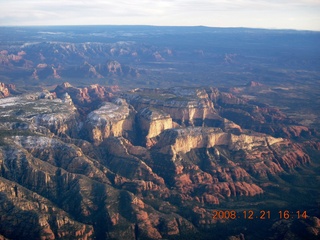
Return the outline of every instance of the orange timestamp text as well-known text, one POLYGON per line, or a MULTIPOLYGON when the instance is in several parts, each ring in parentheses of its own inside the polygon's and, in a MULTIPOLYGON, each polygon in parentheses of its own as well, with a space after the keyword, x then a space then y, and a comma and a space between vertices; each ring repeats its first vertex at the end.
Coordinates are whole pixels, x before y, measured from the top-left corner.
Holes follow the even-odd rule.
POLYGON ((307 217, 307 211, 303 210, 304 211, 297 210, 299 211, 280 210, 276 212, 271 212, 271 210, 258 210, 260 211, 252 210, 245 210, 241 211, 229 210, 213 210, 213 219, 218 220, 234 220, 239 219, 254 220, 256 219, 261 220, 265 220, 273 218, 284 219, 306 219, 307 217))

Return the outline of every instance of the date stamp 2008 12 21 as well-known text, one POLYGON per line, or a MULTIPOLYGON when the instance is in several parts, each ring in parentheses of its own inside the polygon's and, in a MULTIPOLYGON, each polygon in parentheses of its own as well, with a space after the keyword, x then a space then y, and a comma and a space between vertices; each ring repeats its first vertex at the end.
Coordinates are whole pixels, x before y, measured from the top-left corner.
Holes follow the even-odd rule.
POLYGON ((256 219, 261 220, 265 220, 273 218, 284 219, 306 219, 307 217, 307 211, 303 211, 297 210, 299 211, 279 210, 276 214, 276 215, 269 210, 262 210, 258 211, 250 210, 246 210, 239 212, 238 212, 234 210, 213 210, 213 219, 218 220, 232 220, 241 219, 252 220, 256 219))

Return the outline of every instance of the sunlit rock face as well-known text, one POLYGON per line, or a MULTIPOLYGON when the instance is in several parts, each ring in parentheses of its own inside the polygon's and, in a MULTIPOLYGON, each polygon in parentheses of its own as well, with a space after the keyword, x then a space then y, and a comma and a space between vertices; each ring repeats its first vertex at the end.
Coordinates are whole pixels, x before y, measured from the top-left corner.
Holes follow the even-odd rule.
POLYGON ((208 98, 204 90, 190 89, 185 89, 175 88, 171 90, 153 89, 138 89, 128 93, 125 96, 128 102, 134 106, 136 110, 140 110, 147 107, 152 107, 162 111, 170 115, 173 121, 181 125, 186 126, 190 125, 195 126, 203 125, 205 119, 215 119, 216 115, 213 104, 208 98))
POLYGON ((190 127, 188 128, 167 130, 153 139, 154 145, 151 150, 155 157, 152 162, 154 171, 167 180, 167 184, 177 187, 187 200, 191 196, 187 196, 195 191, 201 193, 193 199, 202 203, 219 204, 219 200, 221 196, 229 197, 236 196, 254 196, 263 194, 263 189, 254 182, 254 177, 267 178, 271 175, 275 175, 305 164, 310 163, 310 157, 305 153, 301 152, 301 147, 287 140, 256 133, 254 135, 248 134, 235 135, 230 133, 226 133, 218 128, 210 128, 190 127))
MULTIPOLYGON (((117 88, 110 88, 94 85, 78 89, 65 82, 51 92, 45 91, 0 99, 0 235, 10 239, 24 238, 61 239, 160 239, 181 238, 208 239, 205 229, 212 231, 220 224, 230 226, 224 219, 213 219, 212 210, 223 206, 261 202, 273 195, 288 191, 287 183, 281 185, 286 178, 303 169, 312 172, 312 166, 320 148, 315 133, 303 126, 297 127, 294 122, 286 124, 286 117, 278 110, 255 106, 242 99, 214 88, 137 89, 120 93, 117 88), (257 132, 258 121, 271 127, 257 132), (271 135, 267 133, 271 129, 279 129, 271 135), (293 140, 302 135, 307 139, 293 140), (249 119, 254 125, 248 126, 249 119)), ((279 227, 275 222, 274 229, 279 227)))
POLYGON ((10 96, 10 94, 14 93, 16 92, 16 88, 14 84, 7 84, 0 82, 0 98, 4 98, 10 96))
POLYGON ((134 117, 133 112, 129 109, 128 105, 118 105, 110 102, 106 102, 98 109, 88 114, 85 124, 85 128, 87 129, 90 140, 97 144, 101 143, 105 139, 112 136, 117 137, 123 136, 128 137, 129 132, 131 132, 134 128, 134 117))
POLYGON ((99 107, 99 105, 106 101, 111 101, 112 98, 115 92, 119 91, 118 86, 104 87, 97 84, 93 84, 87 87, 80 88, 72 86, 69 82, 64 82, 56 87, 53 92, 60 98, 63 98, 67 94, 69 95, 80 113, 83 115, 99 107))
POLYGON ((65 96, 61 99, 56 99, 55 95, 48 92, 41 92, 39 93, 23 95, 15 97, 2 98, 0 103, 1 105, 0 109, 2 116, 2 127, 10 129, 22 129, 34 132, 45 132, 49 130, 51 133, 60 136, 65 135, 76 136, 78 131, 78 113, 69 96, 65 96))
POLYGON ((152 143, 151 139, 156 136, 158 135, 165 130, 173 128, 174 124, 170 115, 164 112, 165 111, 158 110, 154 108, 144 108, 139 111, 137 115, 137 119, 138 125, 141 130, 141 134, 144 138, 142 143, 145 143, 147 147, 151 147, 152 143))

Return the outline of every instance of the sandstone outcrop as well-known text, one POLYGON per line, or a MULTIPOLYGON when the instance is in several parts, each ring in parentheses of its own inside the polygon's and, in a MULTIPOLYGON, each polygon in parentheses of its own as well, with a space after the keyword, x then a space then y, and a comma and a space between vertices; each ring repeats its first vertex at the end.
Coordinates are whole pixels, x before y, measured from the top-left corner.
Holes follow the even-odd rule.
POLYGON ((22 128, 27 129, 30 131, 39 131, 43 133, 44 128, 57 135, 63 135, 76 136, 78 131, 77 127, 78 121, 78 113, 71 100, 67 95, 63 100, 59 99, 55 99, 55 95, 47 92, 41 92, 39 93, 22 95, 18 97, 10 97, 0 100, 2 116, 5 119, 9 119, 10 124, 6 124, 9 129, 14 128, 22 128), (14 123, 15 125, 11 127, 8 127, 14 123))
POLYGON ((112 93, 118 91, 118 87, 117 86, 107 87, 103 87, 99 85, 95 84, 88 86, 90 87, 79 88, 73 87, 70 83, 66 82, 62 84, 57 86, 53 92, 57 94, 58 97, 62 97, 64 94, 68 93, 72 99, 72 100, 76 106, 80 109, 87 108, 91 108, 89 109, 95 108, 104 101, 110 101, 113 95, 112 93))
MULTIPOLYGON (((179 152, 188 153, 191 149, 200 148, 210 148, 216 146, 227 146, 229 150, 233 151, 246 150, 251 150, 257 147, 266 147, 275 143, 281 142, 284 140, 280 138, 274 138, 269 136, 259 135, 245 135, 247 134, 236 135, 229 133, 224 133, 221 129, 217 128, 210 128, 190 127, 188 128, 178 129, 174 129, 168 130, 158 137, 159 139, 155 146, 157 148, 162 148, 169 151, 168 154, 171 153, 174 155, 179 152), (169 143, 170 148, 167 147, 169 143)), ((164 152, 161 149, 160 152, 164 152)), ((157 141, 155 138, 154 141, 157 141)))
POLYGON ((216 119, 217 115, 214 109, 212 102, 208 99, 206 94, 204 90, 191 89, 183 88, 175 88, 171 90, 151 89, 140 89, 134 90, 124 95, 124 98, 138 111, 148 107, 152 107, 162 111, 170 115, 173 121, 181 125, 188 126, 203 126, 205 119, 216 119))
POLYGON ((11 94, 16 92, 16 88, 14 84, 9 84, 1 83, 0 81, 0 98, 2 98, 10 96, 11 94))
MULTIPOLYGON (((217 229, 232 227, 233 222, 225 219, 213 219, 212 209, 228 206, 255 209, 272 196, 282 204, 295 201, 295 193, 305 189, 306 202, 316 193, 315 183, 309 179, 309 174, 316 174, 316 160, 320 147, 309 129, 291 122, 286 129, 291 132, 280 137, 257 131, 257 125, 249 127, 241 117, 246 116, 252 123, 263 122, 274 129, 285 123, 286 115, 265 105, 254 105, 245 100, 212 88, 137 89, 129 92, 117 92, 117 88, 110 88, 93 85, 83 88, 76 88, 65 82, 52 92, 46 91, 0 99, 0 206, 0 234, 5 238, 17 238, 17 234, 27 237, 49 239, 71 238, 76 239, 168 239, 172 238, 209 239, 217 229), (236 114, 229 119, 227 111, 236 114), (291 177, 296 182, 290 183, 291 177), (301 135, 309 140, 304 141, 301 135)), ((312 235, 318 231, 314 224, 317 220, 313 217, 314 222, 298 225, 312 235)), ((223 234, 223 238, 241 236, 239 228, 223 234)), ((275 224, 274 229, 280 231, 275 224)))
MULTIPOLYGON (((244 98, 240 98, 230 93, 224 93, 214 88, 208 88, 207 91, 209 97, 213 102, 218 113, 222 117, 232 121, 243 129, 250 129, 259 132, 266 133, 275 137, 283 137, 287 138, 300 137, 308 137, 316 135, 313 131, 304 126, 299 125, 291 120, 283 113, 279 109, 244 98)), ((253 87, 264 87, 252 83, 253 87)))
POLYGON ((88 133, 89 139, 97 145, 101 143, 105 139, 112 136, 118 137, 120 136, 124 136, 128 138, 131 132, 133 132, 134 126, 134 116, 132 110, 130 110, 128 105, 119 105, 109 102, 105 102, 100 108, 88 114, 85 124, 85 128, 88 133))
POLYGON ((143 139, 143 141, 147 147, 151 147, 152 143, 151 139, 156 136, 158 135, 165 130, 173 128, 174 124, 170 115, 160 110, 149 108, 144 108, 139 111, 137 115, 138 121, 138 125, 141 130, 141 135, 146 139, 143 139))
POLYGON ((218 204, 222 196, 230 197, 233 196, 255 196, 263 193, 262 188, 253 183, 253 176, 264 178, 284 171, 310 162, 309 156, 304 153, 299 146, 280 138, 279 139, 260 134, 250 135, 243 134, 239 135, 224 132, 220 129, 214 128, 190 128, 166 130, 152 141, 156 142, 152 149, 156 157, 152 163, 156 173, 168 180, 168 184, 176 187, 185 197, 192 192, 204 193, 204 196, 197 196, 195 200, 201 203, 205 203, 218 204), (251 160, 244 162, 239 159, 244 157, 251 160), (231 155, 226 153, 226 151, 233 153, 233 158, 227 157, 231 155), (223 163, 227 163, 228 167, 223 167, 223 163), (283 150, 291 148, 288 152, 283 150))

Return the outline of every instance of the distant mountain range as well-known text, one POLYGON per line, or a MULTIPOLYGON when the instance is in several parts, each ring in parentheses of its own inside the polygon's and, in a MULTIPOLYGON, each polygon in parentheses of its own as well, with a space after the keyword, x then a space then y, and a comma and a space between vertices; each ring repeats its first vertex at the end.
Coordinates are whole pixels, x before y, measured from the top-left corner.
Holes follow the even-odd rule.
MULTIPOLYGON (((318 44, 320 37, 319 32, 251 29, 234 29, 194 27, 108 26, 74 27, 1 27, 0 46, 0 63, 1 77, 6 80, 16 81, 18 79, 29 79, 44 80, 85 78, 90 79, 112 78, 121 79, 120 84, 127 84, 127 78, 140 78, 154 80, 159 73, 165 76, 167 82, 181 76, 189 83, 196 75, 198 80, 202 84, 205 80, 216 81, 220 84, 226 77, 219 78, 221 74, 230 71, 240 75, 247 83, 249 71, 255 77, 265 78, 265 68, 295 68, 311 70, 318 70, 320 50, 318 44), (207 78, 212 74, 213 78, 207 78)), ((139 84, 139 80, 134 80, 134 83, 139 84)))
POLYGON ((320 32, 234 28, 125 26, 57 26, 53 27, 0 27, 0 239, 224 239, 229 240, 242 239, 320 239, 319 187, 320 159, 320 68, 320 32))

